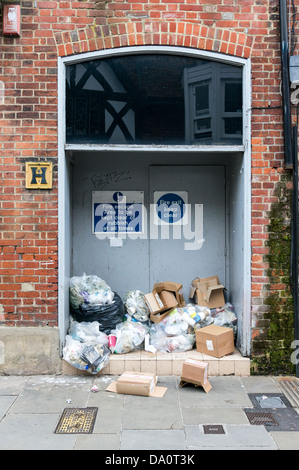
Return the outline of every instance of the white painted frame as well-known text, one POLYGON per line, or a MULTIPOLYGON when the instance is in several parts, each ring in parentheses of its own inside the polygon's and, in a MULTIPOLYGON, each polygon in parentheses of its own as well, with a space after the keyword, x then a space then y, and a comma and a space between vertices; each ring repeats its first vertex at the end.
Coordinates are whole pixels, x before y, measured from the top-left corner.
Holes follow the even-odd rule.
POLYGON ((70 214, 69 165, 66 159, 66 151, 76 150, 91 151, 110 151, 115 150, 127 152, 157 151, 161 152, 187 152, 236 153, 243 152, 244 166, 244 251, 243 279, 244 277, 243 296, 242 346, 241 353, 245 356, 250 356, 251 340, 251 64, 250 60, 218 53, 173 46, 131 46, 84 53, 58 58, 58 321, 60 332, 60 348, 61 354, 68 322, 69 302, 70 251, 70 214), (179 55, 212 60, 242 67, 243 89, 243 145, 177 145, 173 146, 163 145, 128 145, 66 144, 65 88, 66 66, 86 61, 122 55, 133 55, 136 54, 166 54, 179 55))

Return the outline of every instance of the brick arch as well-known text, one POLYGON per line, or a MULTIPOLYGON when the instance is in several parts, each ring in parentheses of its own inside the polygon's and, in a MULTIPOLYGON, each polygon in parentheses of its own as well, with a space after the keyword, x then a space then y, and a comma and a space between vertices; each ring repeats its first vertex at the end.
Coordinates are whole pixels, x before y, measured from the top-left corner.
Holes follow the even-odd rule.
POLYGON ((137 22, 124 22, 81 29, 68 32, 60 32, 55 34, 58 55, 62 57, 80 53, 127 46, 156 45, 189 47, 201 50, 223 53, 243 58, 250 58, 253 38, 245 33, 232 31, 226 29, 214 28, 203 25, 185 22, 159 22, 146 20, 137 22))

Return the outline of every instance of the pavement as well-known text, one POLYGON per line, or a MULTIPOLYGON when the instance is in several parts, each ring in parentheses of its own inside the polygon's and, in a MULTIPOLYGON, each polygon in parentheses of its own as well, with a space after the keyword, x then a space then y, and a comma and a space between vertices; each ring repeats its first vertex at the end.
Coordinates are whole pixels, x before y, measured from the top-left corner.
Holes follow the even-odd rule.
MULTIPOLYGON (((158 459, 157 455, 167 453, 168 459, 185 459, 188 454, 191 465, 197 450, 299 450, 299 416, 298 402, 291 399, 280 377, 260 376, 215 376, 209 377, 212 388, 207 394, 202 388, 189 384, 180 388, 180 376, 158 376, 158 385, 168 389, 162 398, 126 395, 105 391, 107 387, 116 377, 110 375, 88 376, 47 375, 42 376, 0 376, 0 450, 101 450, 109 464, 125 463, 114 459, 130 459, 130 455, 139 456, 141 451, 149 451, 152 460, 158 459), (65 408, 90 408, 97 408, 94 426, 90 434, 70 433, 56 433, 56 429, 65 408), (250 412, 254 413, 255 421, 251 419, 250 412)), ((293 389, 297 392, 299 383, 297 378, 290 378, 293 389)), ((138 466, 136 461, 125 461, 134 467, 138 466)), ((168 463, 188 463, 184 461, 173 461, 168 463)))

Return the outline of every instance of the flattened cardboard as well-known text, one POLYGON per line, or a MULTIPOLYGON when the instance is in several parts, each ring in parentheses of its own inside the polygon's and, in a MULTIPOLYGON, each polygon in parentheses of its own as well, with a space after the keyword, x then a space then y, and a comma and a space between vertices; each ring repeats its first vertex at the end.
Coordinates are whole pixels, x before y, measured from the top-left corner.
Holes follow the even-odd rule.
POLYGON ((119 377, 117 381, 110 383, 106 390, 111 392, 123 394, 137 395, 142 396, 159 397, 163 397, 167 389, 166 387, 156 387, 157 379, 156 374, 146 373, 139 373, 131 371, 126 371, 119 377))
POLYGON ((225 304, 224 291, 225 287, 221 284, 220 284, 218 276, 211 276, 213 277, 201 278, 195 278, 192 282, 189 296, 191 299, 195 297, 197 305, 205 306, 209 308, 216 308, 221 307, 225 304))
POLYGON ((212 324, 205 327, 196 330, 196 348, 199 352, 219 358, 234 352, 234 336, 232 328, 225 327, 217 325, 212 324))
POLYGON ((180 387, 182 387, 186 382, 194 384, 196 386, 201 386, 207 394, 212 388, 212 387, 208 379, 208 363, 194 359, 190 357, 185 360, 183 364, 180 387))

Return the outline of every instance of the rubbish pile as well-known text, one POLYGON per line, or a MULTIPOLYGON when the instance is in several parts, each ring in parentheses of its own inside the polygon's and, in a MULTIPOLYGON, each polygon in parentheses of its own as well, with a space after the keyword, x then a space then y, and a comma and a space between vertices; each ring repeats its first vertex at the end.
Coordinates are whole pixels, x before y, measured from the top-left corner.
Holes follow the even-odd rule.
MULTIPOLYGON (((201 286, 201 295, 197 295, 203 305, 191 302, 186 305, 182 293, 182 284, 170 282, 155 283, 151 293, 145 294, 139 290, 133 290, 127 293, 123 299, 107 285, 106 281, 95 275, 74 276, 70 280, 70 309, 71 319, 63 350, 63 359, 76 369, 85 370, 92 374, 96 374, 108 364, 110 354, 125 354, 135 350, 144 349, 153 353, 157 351, 168 352, 178 352, 192 350, 196 344, 197 330, 213 325, 233 329, 233 339, 237 336, 237 319, 233 307, 230 303, 224 303, 224 296, 220 295, 220 290, 224 288, 215 277, 204 280, 201 286), (217 298, 221 303, 216 307, 209 305, 209 300, 217 298)), ((190 295, 191 299, 199 288, 199 278, 196 285, 192 282, 190 295)))
POLYGON ((119 295, 111 290, 104 280, 95 275, 87 275, 84 273, 82 277, 77 276, 70 278, 70 313, 78 322, 87 321, 99 321, 101 325, 101 331, 109 333, 112 328, 115 328, 117 324, 121 322, 125 312, 123 302, 119 295))
POLYGON ((100 331, 100 325, 97 321, 80 323, 72 320, 70 326, 68 333, 65 339, 65 345, 63 351, 63 356, 66 362, 78 369, 87 371, 93 374, 97 373, 108 364, 110 351, 108 347, 108 337, 105 333, 100 331))

